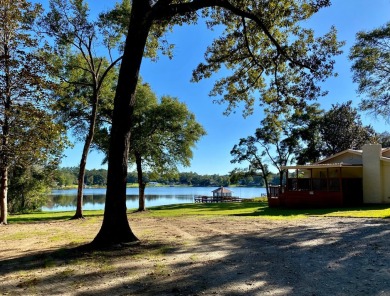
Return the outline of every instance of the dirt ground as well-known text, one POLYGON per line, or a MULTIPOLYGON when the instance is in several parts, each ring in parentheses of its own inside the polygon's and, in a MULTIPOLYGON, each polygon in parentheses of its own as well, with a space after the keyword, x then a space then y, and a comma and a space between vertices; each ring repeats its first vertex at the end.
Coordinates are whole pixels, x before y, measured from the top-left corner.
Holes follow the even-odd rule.
POLYGON ((0 295, 300 295, 390 295, 390 225, 388 220, 339 218, 312 218, 291 220, 268 220, 259 218, 233 217, 204 218, 200 217, 166 218, 155 218, 142 214, 130 214, 129 218, 133 232, 141 239, 141 244, 111 250, 86 253, 73 250, 77 246, 92 240, 101 225, 101 218, 97 217, 81 221, 59 221, 47 223, 14 224, 0 227, 1 252, 0 257, 0 295))

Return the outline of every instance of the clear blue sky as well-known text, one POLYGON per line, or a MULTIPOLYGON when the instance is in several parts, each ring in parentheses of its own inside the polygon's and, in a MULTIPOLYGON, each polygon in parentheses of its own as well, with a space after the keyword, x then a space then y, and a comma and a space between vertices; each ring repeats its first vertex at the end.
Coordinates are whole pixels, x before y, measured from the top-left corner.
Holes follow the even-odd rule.
MULTIPOLYGON (((190 167, 181 169, 183 171, 192 171, 202 174, 226 174, 236 166, 230 163, 230 151, 240 138, 250 136, 259 125, 262 115, 261 109, 257 108, 253 115, 245 119, 242 116, 240 111, 227 117, 222 114, 226 107, 212 103, 213 98, 207 96, 213 85, 213 78, 196 84, 190 82, 192 70, 201 62, 206 48, 211 42, 215 33, 208 31, 201 21, 197 26, 178 27, 168 36, 168 40, 176 45, 173 61, 162 56, 157 63, 144 59, 141 72, 144 81, 149 83, 154 91, 158 96, 165 95, 175 96, 186 103, 191 111, 196 115, 197 121, 203 125, 208 134, 201 139, 194 150, 194 156, 190 167)), ((333 78, 326 82, 324 86, 329 92, 327 96, 318 100, 323 109, 329 109, 331 104, 344 102, 352 99, 356 107, 360 100, 356 93, 357 86, 352 83, 351 64, 348 59, 349 48, 354 44, 356 32, 363 30, 370 30, 384 24, 390 20, 390 0, 333 0, 331 7, 323 9, 308 22, 307 26, 314 28, 317 34, 321 35, 328 31, 332 25, 335 25, 339 33, 339 40, 345 40, 344 53, 336 59, 336 70, 339 74, 338 78, 333 78)), ((82 144, 76 144, 74 148, 65 151, 66 157, 62 162, 62 166, 78 166, 82 144)), ((389 126, 385 124, 383 120, 374 118, 370 115, 362 114, 363 124, 372 124, 379 133, 388 130, 389 126)), ((105 10, 114 5, 115 1, 95 1, 90 0, 89 5, 93 11, 105 10)), ((101 167, 102 155, 96 152, 91 152, 88 159, 88 169, 101 167)), ((43 1, 35 1, 42 3, 46 6, 47 0, 43 1)))

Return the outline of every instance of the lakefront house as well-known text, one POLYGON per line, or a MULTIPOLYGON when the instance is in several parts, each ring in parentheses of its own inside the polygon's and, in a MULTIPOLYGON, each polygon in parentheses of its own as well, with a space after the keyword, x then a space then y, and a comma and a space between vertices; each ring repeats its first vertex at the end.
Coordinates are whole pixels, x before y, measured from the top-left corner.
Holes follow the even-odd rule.
POLYGON ((274 207, 278 206, 285 207, 333 207, 352 206, 366 204, 381 204, 390 203, 390 148, 382 148, 380 144, 370 144, 362 146, 362 150, 355 150, 349 149, 333 155, 313 164, 285 166, 283 169, 287 170, 287 178, 285 186, 279 190, 274 192, 268 199, 269 206, 274 207))

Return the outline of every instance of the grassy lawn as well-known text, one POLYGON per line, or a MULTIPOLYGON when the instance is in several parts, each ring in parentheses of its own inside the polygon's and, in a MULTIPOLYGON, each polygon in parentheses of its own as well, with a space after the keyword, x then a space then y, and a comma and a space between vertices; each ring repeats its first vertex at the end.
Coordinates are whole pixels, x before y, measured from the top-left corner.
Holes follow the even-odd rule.
MULTIPOLYGON (((181 204, 152 207, 143 215, 155 217, 171 217, 194 216, 241 216, 272 219, 285 219, 304 218, 312 216, 347 217, 353 217, 358 218, 362 217, 371 218, 390 218, 390 205, 365 206, 352 208, 305 209, 291 209, 269 208, 266 200, 259 200, 261 201, 236 203, 214 203, 204 204, 200 203, 194 204, 181 204)), ((40 222, 56 220, 67 220, 73 216, 75 212, 42 212, 18 215, 10 215, 8 219, 9 223, 17 223, 40 222)), ((103 215, 103 210, 98 211, 84 211, 85 217, 94 217, 103 215)), ((127 211, 130 213, 134 212, 134 208, 127 211)))

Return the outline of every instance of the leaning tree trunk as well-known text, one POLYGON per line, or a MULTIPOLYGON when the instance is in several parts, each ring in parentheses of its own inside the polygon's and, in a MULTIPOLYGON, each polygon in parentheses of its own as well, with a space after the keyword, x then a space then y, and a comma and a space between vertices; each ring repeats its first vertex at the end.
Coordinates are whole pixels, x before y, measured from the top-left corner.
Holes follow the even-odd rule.
POLYGON ((107 187, 105 209, 103 223, 99 232, 91 244, 94 247, 101 247, 124 243, 138 241, 137 237, 133 233, 127 220, 126 197, 126 187, 127 169, 130 140, 130 130, 132 123, 135 101, 135 95, 136 87, 139 75, 139 71, 147 38, 152 22, 148 19, 149 1, 133 1, 131 16, 125 47, 119 74, 115 98, 108 160, 108 170, 107 187))
POLYGON ((135 157, 136 159, 137 172, 139 191, 139 206, 138 211, 144 211, 146 210, 145 203, 145 195, 144 195, 146 184, 143 180, 142 161, 141 156, 138 154, 137 153, 135 157))
POLYGON ((85 140, 81 159, 79 169, 78 184, 77 201, 76 214, 70 219, 84 219, 83 212, 83 192, 85 175, 85 171, 89 150, 94 137, 96 122, 98 106, 98 94, 95 89, 93 96, 92 107, 92 113, 90 119, 89 126, 89 130, 85 140))
POLYGON ((270 191, 269 183, 266 176, 265 178, 264 176, 264 181, 266 189, 266 194, 268 199, 269 198, 271 197, 270 194, 271 196, 270 191))
POLYGON ((87 140, 84 145, 83 151, 80 163, 79 170, 78 181, 77 202, 76 212, 74 216, 70 219, 84 219, 83 212, 83 191, 85 175, 85 171, 89 147, 88 147, 87 140))

